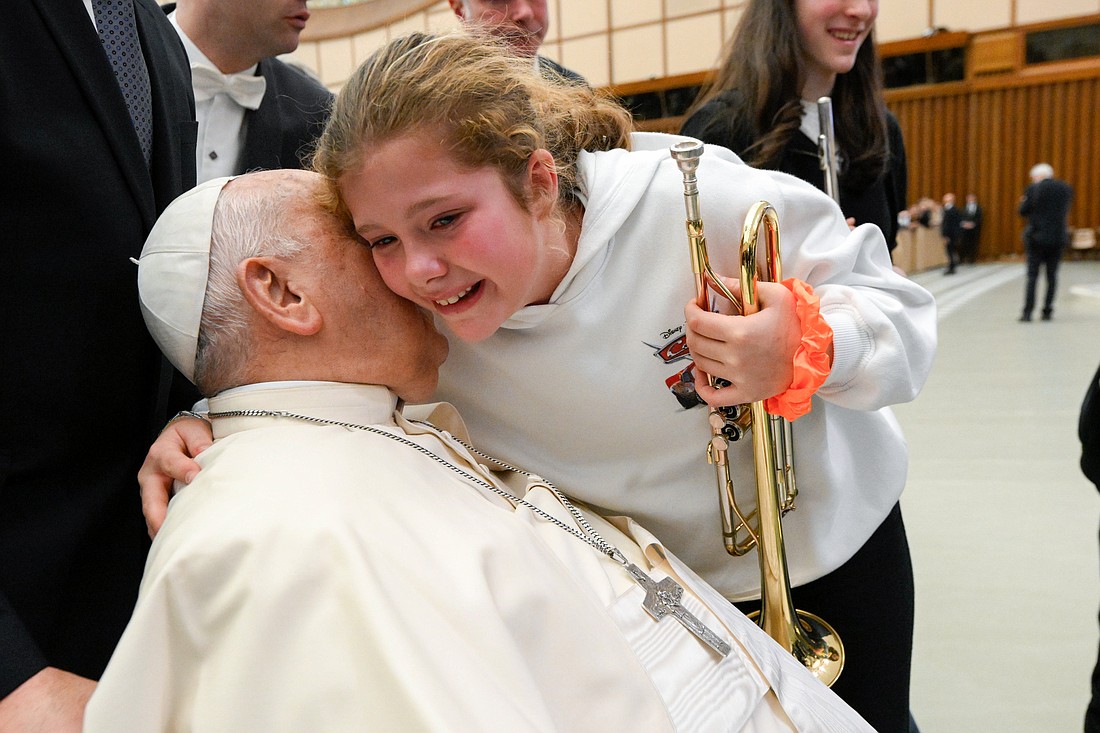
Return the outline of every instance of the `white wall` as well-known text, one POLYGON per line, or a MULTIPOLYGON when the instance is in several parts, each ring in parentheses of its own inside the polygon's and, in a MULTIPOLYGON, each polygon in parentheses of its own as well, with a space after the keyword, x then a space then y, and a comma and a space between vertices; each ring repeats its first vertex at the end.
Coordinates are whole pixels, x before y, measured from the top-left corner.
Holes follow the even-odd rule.
MULTIPOLYGON (((585 76, 595 86, 626 83, 706 70, 715 66, 724 40, 731 33, 746 0, 548 0, 552 24, 541 52, 585 76)), ((955 30, 974 31, 1100 13, 1100 0, 881 0, 876 32, 879 43, 917 37, 930 25, 955 30)), ((337 89, 363 59, 387 40, 410 31, 445 31, 459 26, 444 0, 387 27, 345 38, 303 43, 291 58, 316 72, 327 86, 337 89)))

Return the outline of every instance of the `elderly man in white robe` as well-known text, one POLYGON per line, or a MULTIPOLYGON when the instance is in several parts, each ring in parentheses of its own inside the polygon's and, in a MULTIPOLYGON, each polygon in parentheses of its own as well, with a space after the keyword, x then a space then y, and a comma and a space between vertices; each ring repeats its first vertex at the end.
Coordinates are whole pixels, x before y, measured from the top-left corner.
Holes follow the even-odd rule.
POLYGON ((415 420, 401 403, 429 399, 448 347, 425 314, 388 291, 347 222, 320 206, 321 180, 304 171, 273 171, 207 182, 173 202, 152 231, 139 262, 138 281, 145 320, 164 353, 208 395, 215 442, 199 456, 199 477, 177 493, 151 551, 134 616, 87 708, 84 730, 233 732, 328 731, 693 731, 870 731, 864 720, 630 519, 606 520, 573 503, 543 479, 496 462, 469 447, 458 415, 447 404, 431 408, 431 422, 415 420))

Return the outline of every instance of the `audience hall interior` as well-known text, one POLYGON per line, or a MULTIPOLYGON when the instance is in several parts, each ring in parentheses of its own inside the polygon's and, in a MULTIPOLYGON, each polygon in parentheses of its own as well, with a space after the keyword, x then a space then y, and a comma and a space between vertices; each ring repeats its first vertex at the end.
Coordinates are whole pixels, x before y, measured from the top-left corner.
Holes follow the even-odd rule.
MULTIPOLYGON (((908 154, 910 203, 975 192, 986 213, 977 264, 962 265, 952 278, 945 275, 942 243, 935 228, 915 226, 903 234, 894 261, 935 295, 939 308, 939 353, 931 376, 919 399, 896 410, 910 444, 910 479, 902 501, 916 570, 917 606, 912 710, 924 733, 1079 731, 1097 651, 1097 496, 1078 468, 1077 415, 1084 390, 1100 359, 1100 263, 1095 256, 1100 207, 1100 90, 1100 0, 923 0, 880 3, 876 32, 887 75, 887 103, 902 124, 908 154), (1054 320, 1048 323, 1016 323, 1023 295, 1022 221, 1014 209, 1032 163, 1048 161, 1077 191, 1070 217, 1075 243, 1064 264, 1054 320)), ((743 0, 550 0, 551 27, 542 52, 629 102, 643 129, 674 131, 742 12, 743 0)), ((311 70, 334 92, 359 62, 385 41, 405 32, 449 30, 458 25, 446 2, 380 0, 353 3, 312 1, 313 18, 291 60, 311 70)))

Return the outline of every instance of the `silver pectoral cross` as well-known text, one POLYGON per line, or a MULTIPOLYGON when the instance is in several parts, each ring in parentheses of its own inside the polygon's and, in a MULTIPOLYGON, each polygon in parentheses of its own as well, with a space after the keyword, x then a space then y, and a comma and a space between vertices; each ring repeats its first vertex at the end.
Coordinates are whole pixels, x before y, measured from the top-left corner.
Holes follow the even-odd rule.
POLYGON ((707 627, 681 604, 683 589, 672 577, 666 577, 657 582, 634 564, 627 562, 624 566, 638 585, 644 589, 646 594, 642 607, 655 619, 659 621, 666 616, 671 616, 720 655, 725 658, 731 651, 730 645, 707 627))

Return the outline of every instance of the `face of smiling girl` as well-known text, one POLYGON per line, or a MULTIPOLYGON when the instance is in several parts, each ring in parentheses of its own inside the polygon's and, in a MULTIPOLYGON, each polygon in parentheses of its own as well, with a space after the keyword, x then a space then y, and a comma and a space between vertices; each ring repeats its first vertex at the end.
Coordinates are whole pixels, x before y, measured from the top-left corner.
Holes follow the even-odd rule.
POLYGON ((858 50, 869 34, 877 16, 878 0, 795 0, 795 11, 802 51, 807 77, 806 85, 811 91, 802 95, 808 99, 830 93, 837 74, 846 73, 852 69, 858 50))
POLYGON ((438 142, 438 137, 419 132, 387 140, 365 154, 360 165, 340 178, 339 187, 359 233, 370 246, 378 269, 387 285, 396 293, 441 316, 451 331, 464 340, 479 341, 493 334, 514 312, 527 305, 546 302, 569 268, 576 244, 563 234, 561 224, 551 216, 556 195, 556 177, 539 161, 541 150, 532 156, 526 184, 535 194, 529 212, 516 201, 498 170, 490 166, 472 169, 460 165, 438 142))

